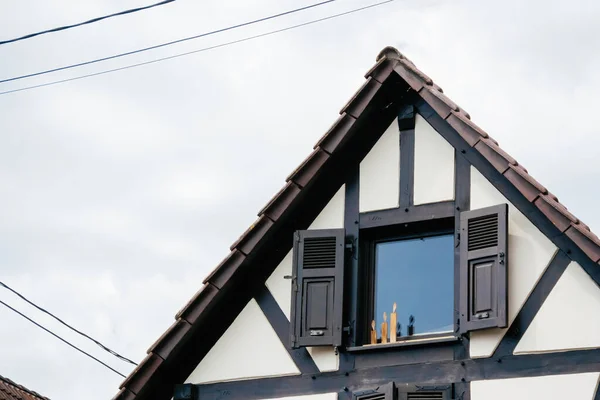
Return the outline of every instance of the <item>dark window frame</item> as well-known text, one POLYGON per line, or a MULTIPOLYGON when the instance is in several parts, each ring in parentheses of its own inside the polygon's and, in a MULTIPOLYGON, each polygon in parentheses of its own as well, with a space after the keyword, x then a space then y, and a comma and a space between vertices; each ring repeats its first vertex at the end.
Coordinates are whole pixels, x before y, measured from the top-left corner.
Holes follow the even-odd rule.
MULTIPOLYGON (((403 240, 452 234, 455 238, 456 231, 454 214, 448 216, 427 220, 421 220, 399 224, 381 225, 376 228, 360 229, 360 240, 359 263, 360 274, 358 303, 359 317, 359 324, 362 328, 360 336, 363 340, 358 346, 369 344, 370 332, 370 323, 374 318, 375 278, 375 247, 377 243, 399 240, 403 240)), ((458 328, 457 319, 453 315, 453 331, 418 335, 419 336, 403 336, 398 338, 400 347, 405 343, 415 339, 432 339, 427 343, 436 343, 435 339, 438 338, 442 341, 446 341, 450 335, 458 338, 458 328)), ((454 303, 459 295, 455 272, 458 267, 453 252, 447 256, 452 257, 454 294, 453 299, 454 303)), ((393 342, 386 345, 393 346, 393 342)))

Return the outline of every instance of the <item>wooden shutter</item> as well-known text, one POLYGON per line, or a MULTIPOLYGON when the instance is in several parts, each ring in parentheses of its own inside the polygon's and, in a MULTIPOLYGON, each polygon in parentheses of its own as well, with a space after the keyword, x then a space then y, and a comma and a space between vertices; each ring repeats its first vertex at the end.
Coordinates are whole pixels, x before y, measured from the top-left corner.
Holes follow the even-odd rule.
POLYGON ((295 348, 307 346, 340 346, 342 342, 342 316, 345 233, 344 229, 331 229, 329 230, 314 230, 296 231, 294 241, 294 257, 292 283, 291 335, 291 347, 295 348))
POLYGON ((377 389, 373 389, 356 392, 353 395, 353 400, 397 400, 397 391, 393 382, 388 383, 388 384, 381 386, 377 389))
POLYGON ((460 225, 460 329, 462 333, 475 330, 496 327, 507 327, 508 299, 508 204, 501 204, 496 206, 461 213, 460 225))
POLYGON ((411 384, 413 385, 400 385, 397 390, 398 392, 398 396, 397 400, 451 400, 452 396, 452 385, 440 386, 424 386, 411 384))

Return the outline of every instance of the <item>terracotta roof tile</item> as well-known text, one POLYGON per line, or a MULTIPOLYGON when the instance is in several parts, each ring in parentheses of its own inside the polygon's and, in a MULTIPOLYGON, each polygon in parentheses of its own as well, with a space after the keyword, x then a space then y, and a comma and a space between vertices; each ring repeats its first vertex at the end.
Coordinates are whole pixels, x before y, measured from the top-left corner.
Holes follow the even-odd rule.
POLYGON ((509 168, 509 164, 517 165, 516 161, 499 147, 497 146, 497 142, 495 142, 488 137, 482 139, 474 146, 484 158, 486 158, 500 173, 504 173, 509 168))
POLYGON ((204 280, 203 283, 205 284, 209 282, 218 289, 221 289, 228 280, 242 264, 246 257, 240 250, 234 249, 204 280))
POLYGON ((128 390, 137 395, 157 371, 164 360, 152 353, 149 353, 146 357, 123 382, 120 386, 119 389, 127 388, 128 390))
POLYGON ((178 319, 163 334, 149 349, 146 353, 154 353, 164 360, 167 358, 176 346, 190 330, 192 324, 182 319, 178 319))
POLYGON ((184 319, 193 325, 198 319, 204 311, 210 308, 219 291, 216 287, 209 283, 202 287, 176 315, 175 319, 184 319))
POLYGON ((369 77, 362 86, 353 96, 343 108, 340 112, 340 114, 346 113, 358 119, 367 106, 374 97, 379 89, 383 85, 371 77, 369 77))
POLYGON ((114 396, 112 400, 134 400, 136 396, 136 395, 132 393, 132 392, 125 388, 123 388, 114 396))
POLYGON ((277 221, 282 215, 286 211, 301 192, 301 188, 293 182, 289 181, 267 204, 264 208, 259 211, 258 216, 265 215, 273 221, 277 221))
POLYGON ((384 56, 380 58, 377 62, 363 77, 367 78, 371 77, 379 83, 383 83, 390 75, 393 71, 395 66, 398 62, 397 60, 390 59, 384 56))
POLYGON ((317 173, 329 158, 329 154, 320 148, 315 149, 303 162, 285 181, 292 181, 301 187, 306 186, 317 173))
POLYGON ((547 189, 538 182, 530 175, 527 172, 522 166, 518 165, 509 164, 509 168, 504 174, 509 181, 531 202, 535 201, 537 197, 548 193, 547 189))
POLYGON ((41 395, 23 386, 18 384, 7 378, 0 376, 0 400, 49 400, 48 398, 41 395))
POLYGON ((343 141, 356 122, 357 119, 343 112, 330 128, 316 144, 312 149, 316 149, 319 147, 329 154, 333 153, 343 141))
POLYGON ((573 215, 560 203, 555 200, 552 196, 542 194, 535 200, 535 204, 554 225, 562 232, 566 231, 570 226, 571 223, 578 223, 578 219, 573 215))
POLYGON ((596 262, 600 261, 600 239, 594 234, 589 231, 589 227, 581 223, 577 224, 571 223, 570 227, 564 233, 593 261, 596 262))
POLYGON ((254 248, 263 238, 266 235, 273 223, 266 215, 262 215, 254 222, 230 248, 232 250, 237 249, 246 255, 250 253, 254 248))

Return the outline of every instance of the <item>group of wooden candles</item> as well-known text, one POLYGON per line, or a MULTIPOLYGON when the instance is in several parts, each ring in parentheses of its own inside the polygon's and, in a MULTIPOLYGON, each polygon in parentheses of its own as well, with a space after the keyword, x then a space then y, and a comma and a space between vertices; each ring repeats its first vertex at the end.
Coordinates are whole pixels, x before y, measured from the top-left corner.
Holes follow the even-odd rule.
MULTIPOLYGON (((393 303, 393 309, 390 315, 390 321, 389 325, 388 325, 386 312, 383 313, 383 321, 381 324, 381 343, 388 343, 388 326, 391 327, 389 330, 389 343, 395 343, 397 340, 397 333, 396 329, 397 325, 397 315, 396 310, 397 306, 396 303, 393 303)), ((374 319, 371 324, 371 344, 377 344, 377 337, 376 324, 374 319)))

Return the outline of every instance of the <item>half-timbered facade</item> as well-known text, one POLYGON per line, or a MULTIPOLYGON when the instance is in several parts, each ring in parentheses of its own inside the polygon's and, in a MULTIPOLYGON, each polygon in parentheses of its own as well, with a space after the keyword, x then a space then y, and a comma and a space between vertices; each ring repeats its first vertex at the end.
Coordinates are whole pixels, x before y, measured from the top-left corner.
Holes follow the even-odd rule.
POLYGON ((384 48, 363 85, 341 111, 339 117, 302 164, 288 178, 285 186, 259 213, 259 219, 231 246, 229 254, 203 282, 203 287, 176 316, 175 324, 148 350, 148 356, 123 383, 115 400, 167 399, 224 399, 381 400, 434 399, 489 400, 534 398, 588 400, 600 400, 600 240, 491 138, 425 74, 394 48, 384 48))

